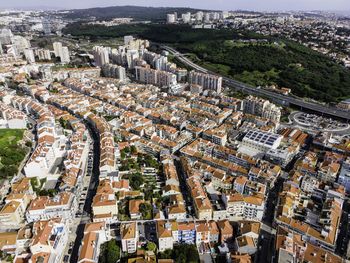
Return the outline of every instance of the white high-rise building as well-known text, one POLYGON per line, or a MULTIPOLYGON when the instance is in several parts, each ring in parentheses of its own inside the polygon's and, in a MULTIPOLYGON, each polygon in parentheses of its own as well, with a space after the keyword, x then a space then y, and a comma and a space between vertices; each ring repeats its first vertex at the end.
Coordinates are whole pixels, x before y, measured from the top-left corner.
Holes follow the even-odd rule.
POLYGON ((6 46, 7 50, 7 54, 14 57, 14 58, 18 58, 19 54, 20 55, 15 45, 8 45, 6 46))
POLYGON ((66 64, 70 62, 70 55, 68 47, 64 46, 63 48, 62 46, 62 53, 60 58, 61 62, 66 64))
POLYGON ((54 42, 53 45, 55 56, 60 58, 61 63, 69 63, 70 61, 70 56, 68 47, 64 46, 63 46, 61 42, 54 42))
POLYGON ((176 22, 176 19, 175 14, 167 14, 167 22, 168 24, 172 24, 176 22))
POLYGON ((227 11, 223 11, 222 14, 222 19, 225 19, 229 17, 229 12, 227 11))
POLYGON ((129 45, 130 42, 134 40, 134 37, 132 36, 124 36, 124 45, 127 45, 125 46, 129 45))
POLYGON ((95 46, 93 49, 93 54, 96 65, 97 66, 101 67, 106 64, 109 64, 109 58, 110 48, 105 47, 101 46, 95 46))
POLYGON ((37 58, 40 60, 48 61, 46 60, 51 60, 51 55, 50 50, 46 49, 37 49, 39 50, 35 50, 35 55, 39 57, 37 58))
POLYGON ((204 22, 208 23, 209 21, 210 23, 210 13, 205 13, 204 16, 204 22))
POLYGON ((116 65, 108 64, 106 64, 102 66, 102 72, 105 77, 116 78, 120 79, 122 81, 126 80, 126 71, 124 67, 116 65))
POLYGON ((177 79, 176 75, 169 72, 159 70, 155 70, 150 68, 139 67, 135 67, 136 72, 135 77, 136 75, 136 80, 142 83, 147 84, 151 84, 156 85, 160 87, 166 86, 169 87, 177 84, 177 79))
POLYGON ((42 20, 42 25, 44 34, 46 35, 50 35, 52 31, 51 23, 49 19, 46 18, 42 20))
POLYGON ((24 53, 24 50, 30 48, 31 46, 29 41, 25 38, 21 36, 13 36, 12 41, 12 42, 16 49, 19 54, 24 53))
POLYGON ((202 86, 204 90, 212 90, 218 93, 221 93, 222 85, 222 77, 216 76, 217 75, 206 74, 194 71, 189 72, 189 82, 192 86, 193 84, 202 86))
POLYGON ((25 49, 24 52, 25 57, 28 63, 35 63, 35 58, 33 49, 25 49))
POLYGON ((183 23, 189 23, 191 20, 191 14, 192 13, 188 12, 184 14, 182 14, 182 17, 183 23))
POLYGON ((3 45, 7 45, 12 44, 12 40, 13 36, 12 31, 9 29, 8 29, 5 28, 0 31, 0 41, 3 45))
POLYGON ((281 113, 281 108, 272 103, 267 100, 266 100, 252 96, 249 96, 243 100, 243 112, 246 113, 259 116, 270 120, 278 122, 280 121, 281 113))
POLYGON ((63 47, 61 42, 54 42, 53 45, 54 52, 56 57, 61 57, 62 55, 62 49, 63 47))
POLYGON ((201 22, 203 19, 203 13, 204 12, 200 11, 196 13, 195 18, 197 22, 201 22))

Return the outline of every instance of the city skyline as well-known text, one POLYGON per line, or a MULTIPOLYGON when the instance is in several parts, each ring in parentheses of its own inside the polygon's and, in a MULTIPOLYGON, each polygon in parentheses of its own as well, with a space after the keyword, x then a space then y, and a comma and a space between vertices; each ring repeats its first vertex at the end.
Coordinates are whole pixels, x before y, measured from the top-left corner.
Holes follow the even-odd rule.
POLYGON ((99 7, 131 5, 138 6, 165 7, 188 7, 201 9, 224 10, 237 10, 272 11, 305 10, 340 11, 350 11, 346 4, 347 0, 336 0, 331 2, 323 0, 311 0, 307 1, 298 0, 292 1, 288 0, 282 1, 275 0, 263 1, 253 0, 249 1, 235 0, 234 1, 220 0, 214 2, 207 0, 201 1, 195 0, 189 5, 188 1, 182 0, 171 1, 169 0, 153 0, 149 1, 145 0, 130 0, 132 1, 121 0, 117 1, 111 0, 96 1, 98 0, 72 1, 64 0, 60 1, 59 6, 55 1, 31 0, 25 2, 24 4, 22 0, 15 0, 10 3, 0 3, 0 9, 11 9, 15 8, 24 9, 73 9, 99 7))
POLYGON ((58 6, 51 0, 12 0, 0 5, 0 262, 27 263, 116 263, 120 262, 165 263, 185 262, 200 263, 305 263, 350 263, 350 11, 345 10, 345 0, 333 0, 332 5, 324 0, 216 0, 137 0, 96 0, 56 1, 58 6))

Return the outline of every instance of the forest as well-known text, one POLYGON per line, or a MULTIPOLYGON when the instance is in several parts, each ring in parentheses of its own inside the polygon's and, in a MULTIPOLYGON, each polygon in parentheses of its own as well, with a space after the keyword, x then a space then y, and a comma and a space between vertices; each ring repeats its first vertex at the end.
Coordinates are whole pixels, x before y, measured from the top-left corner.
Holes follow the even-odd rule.
POLYGON ((330 58, 303 45, 289 40, 263 36, 253 32, 227 29, 193 29, 189 26, 185 25, 140 24, 132 25, 124 25, 112 27, 96 26, 92 27, 79 23, 74 23, 67 26, 64 30, 64 34, 70 34, 75 37, 88 37, 92 39, 100 38, 119 37, 126 35, 132 35, 148 39, 156 43, 165 43, 174 47, 184 53, 188 53, 199 64, 211 70, 255 86, 262 86, 275 84, 281 87, 291 88, 293 94, 302 97, 306 97, 325 102, 336 102, 350 97, 350 71, 330 58))

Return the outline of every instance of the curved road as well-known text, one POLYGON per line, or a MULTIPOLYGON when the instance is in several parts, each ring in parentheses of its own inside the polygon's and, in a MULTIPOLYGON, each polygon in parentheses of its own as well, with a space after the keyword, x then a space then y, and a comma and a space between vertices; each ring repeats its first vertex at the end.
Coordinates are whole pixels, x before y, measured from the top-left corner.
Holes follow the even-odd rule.
MULTIPOLYGON (((231 78, 223 77, 223 82, 226 86, 230 86, 240 90, 245 93, 266 97, 270 99, 275 102, 284 106, 292 105, 300 107, 301 109, 308 110, 312 111, 321 115, 325 115, 333 117, 344 120, 349 123, 350 117, 350 113, 345 111, 340 110, 337 108, 315 103, 307 102, 300 98, 288 96, 276 93, 268 90, 260 89, 254 87, 232 79, 231 78)), ((171 53, 183 63, 191 67, 200 72, 204 73, 208 73, 218 75, 194 63, 182 54, 176 50, 170 47, 163 45, 160 47, 171 53)))

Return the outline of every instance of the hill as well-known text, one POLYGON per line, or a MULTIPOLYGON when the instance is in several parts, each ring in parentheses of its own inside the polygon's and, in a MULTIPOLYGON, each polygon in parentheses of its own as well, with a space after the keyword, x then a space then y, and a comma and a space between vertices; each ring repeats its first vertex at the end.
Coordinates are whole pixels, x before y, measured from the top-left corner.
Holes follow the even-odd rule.
POLYGON ((113 27, 100 26, 96 27, 87 26, 80 23, 67 25, 64 32, 78 37, 87 36, 92 38, 109 37, 120 37, 130 34, 151 40, 160 43, 166 43, 175 47, 184 53, 190 53, 191 59, 209 69, 252 85, 258 86, 276 84, 282 87, 291 88, 293 93, 302 97, 307 97, 326 102, 334 102, 350 97, 350 70, 345 68, 326 56, 302 45, 292 41, 259 35, 251 32, 228 29, 193 29, 189 26, 179 25, 162 25, 158 24, 142 25, 125 25, 113 27))
POLYGON ((189 8, 163 7, 152 7, 130 6, 113 6, 111 7, 92 8, 86 9, 81 9, 69 10, 69 13, 65 14, 65 17, 71 19, 86 19, 94 17, 98 20, 115 18, 122 17, 129 17, 139 21, 142 20, 158 21, 162 21, 166 20, 166 16, 168 13, 172 13, 176 12, 180 14, 187 12, 196 12, 200 10, 189 8))

